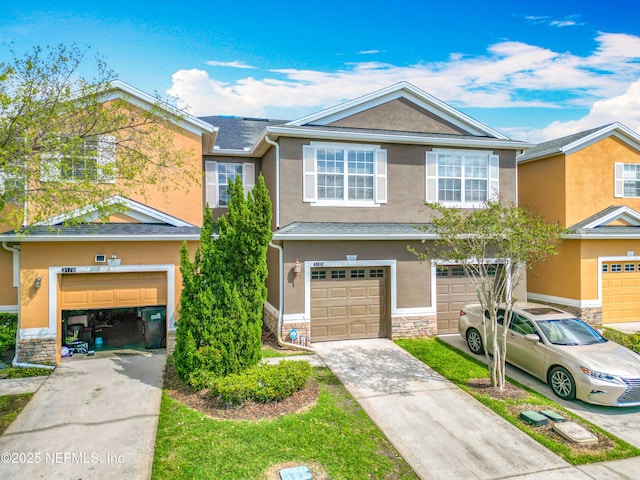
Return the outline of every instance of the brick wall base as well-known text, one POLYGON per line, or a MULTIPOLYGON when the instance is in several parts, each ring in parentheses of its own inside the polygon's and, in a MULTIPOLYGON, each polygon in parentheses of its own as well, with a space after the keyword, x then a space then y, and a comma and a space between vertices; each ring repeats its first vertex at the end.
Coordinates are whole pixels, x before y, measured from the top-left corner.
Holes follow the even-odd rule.
POLYGON ((437 317, 434 315, 425 315, 423 316, 401 316, 392 318, 392 339, 426 337, 437 335, 437 317))
POLYGON ((55 365, 57 360, 56 355, 56 338, 32 338, 28 339, 19 339, 17 345, 17 358, 19 363, 50 364, 55 365))

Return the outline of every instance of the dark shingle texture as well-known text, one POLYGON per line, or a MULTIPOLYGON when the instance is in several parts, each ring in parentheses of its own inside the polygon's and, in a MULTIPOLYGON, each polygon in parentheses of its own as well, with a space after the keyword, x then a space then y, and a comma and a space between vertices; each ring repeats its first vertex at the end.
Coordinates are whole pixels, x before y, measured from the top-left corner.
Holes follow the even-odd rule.
POLYGON ((287 120, 266 119, 228 116, 207 116, 200 119, 214 126, 219 127, 215 146, 225 150, 241 150, 252 147, 267 126, 286 124, 287 120))

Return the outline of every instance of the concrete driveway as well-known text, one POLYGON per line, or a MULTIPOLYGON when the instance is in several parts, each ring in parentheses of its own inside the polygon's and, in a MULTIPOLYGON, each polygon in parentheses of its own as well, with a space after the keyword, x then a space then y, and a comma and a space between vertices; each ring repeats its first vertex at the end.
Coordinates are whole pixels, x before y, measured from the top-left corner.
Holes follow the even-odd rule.
POLYGON ((1 478, 14 480, 23 479, 148 479, 151 473, 162 388, 162 379, 166 358, 165 350, 150 352, 140 351, 101 352, 90 358, 80 354, 65 360, 47 379, 37 391, 28 404, 0 438, 1 478))
POLYGON ((568 463, 533 440, 389 340, 385 339, 374 339, 317 343, 313 345, 316 352, 345 386, 419 476, 424 479, 505 479, 509 478, 546 479, 586 479, 593 478, 571 467, 568 463))

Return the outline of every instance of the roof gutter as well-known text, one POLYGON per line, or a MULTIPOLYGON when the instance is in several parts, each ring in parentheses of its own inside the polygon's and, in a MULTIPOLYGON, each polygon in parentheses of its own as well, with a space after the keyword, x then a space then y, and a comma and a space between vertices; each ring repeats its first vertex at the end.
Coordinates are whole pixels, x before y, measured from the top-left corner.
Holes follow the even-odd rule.
POLYGON ((289 137, 341 140, 357 140, 388 143, 397 143, 442 146, 467 146, 491 148, 505 148, 521 150, 535 146, 535 144, 517 141, 496 139, 484 140, 469 138, 460 138, 426 137, 422 137, 418 135, 400 135, 393 133, 349 132, 317 129, 311 130, 293 127, 272 126, 267 128, 268 132, 277 136, 281 135, 289 137))
POLYGON ((185 240, 189 241, 201 239, 199 234, 177 236, 163 235, 141 235, 137 236, 127 235, 100 235, 96 233, 87 235, 54 235, 56 234, 28 236, 28 234, 16 235, 2 235, 2 242, 19 242, 23 243, 30 242, 90 242, 113 241, 131 242, 132 241, 181 241, 185 240))
POLYGON ((276 230, 280 230, 280 154, 279 143, 274 141, 269 138, 268 134, 265 134, 264 139, 267 143, 275 147, 276 161, 276 190, 275 194, 276 202, 276 230))
POLYGON ((392 240, 434 240, 438 237, 434 234, 428 234, 424 233, 420 234, 400 234, 396 235, 364 234, 281 234, 275 233, 273 239, 283 241, 290 240, 306 240, 310 241, 319 240, 327 240, 336 241, 343 240, 347 241, 350 240, 354 241, 361 240, 373 240, 377 241, 392 240))

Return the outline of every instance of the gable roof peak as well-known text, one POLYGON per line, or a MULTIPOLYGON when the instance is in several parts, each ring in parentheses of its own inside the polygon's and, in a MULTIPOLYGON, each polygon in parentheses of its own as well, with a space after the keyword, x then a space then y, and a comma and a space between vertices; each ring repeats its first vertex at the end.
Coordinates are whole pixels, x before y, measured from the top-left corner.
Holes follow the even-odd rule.
POLYGON ((435 115, 458 127, 470 135, 490 137, 498 139, 508 140, 509 138, 474 119, 410 83, 406 81, 402 81, 381 89, 344 102, 287 123, 285 126, 326 125, 399 98, 404 98, 435 115))
POLYGON ((536 160, 561 153, 566 154, 571 154, 610 136, 615 136, 640 152, 640 135, 618 121, 608 124, 558 138, 541 143, 527 150, 517 158, 519 163, 536 160))

